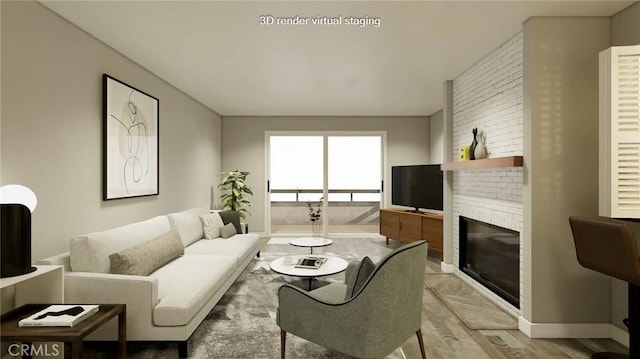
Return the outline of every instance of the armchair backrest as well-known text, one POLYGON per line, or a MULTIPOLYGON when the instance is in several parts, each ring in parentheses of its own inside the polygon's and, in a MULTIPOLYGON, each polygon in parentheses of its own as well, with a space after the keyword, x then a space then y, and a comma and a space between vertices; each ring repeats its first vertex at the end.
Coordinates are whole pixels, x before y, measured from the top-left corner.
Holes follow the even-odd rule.
POLYGON ((361 318, 363 328, 367 328, 365 336, 370 339, 367 344, 372 353, 381 352, 389 352, 398 347, 410 336, 415 334, 422 324, 422 303, 424 287, 424 276, 427 253, 427 241, 419 241, 407 244, 395 250, 380 260, 362 288, 347 302, 363 314, 361 318))

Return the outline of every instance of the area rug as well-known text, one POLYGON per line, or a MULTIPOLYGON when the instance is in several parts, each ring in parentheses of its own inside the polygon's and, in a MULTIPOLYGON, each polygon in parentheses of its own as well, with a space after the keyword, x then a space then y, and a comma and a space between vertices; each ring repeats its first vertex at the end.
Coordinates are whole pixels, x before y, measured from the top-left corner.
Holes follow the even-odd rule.
MULTIPOLYGON (((260 257, 253 260, 204 321, 192 337, 189 350, 197 358, 278 358, 280 354, 280 331, 275 321, 278 300, 277 295, 278 288, 286 282, 306 289, 309 282, 305 279, 281 275, 273 272, 269 268, 270 262, 278 257, 294 253, 299 254, 308 253, 309 249, 289 246, 287 239, 272 239, 263 250, 260 257)), ((290 334, 287 337, 287 358, 349 358, 351 357, 332 351, 290 334)), ((361 255, 347 250, 350 245, 347 240, 335 240, 331 246, 315 250, 313 254, 327 254, 336 255, 348 260, 359 259, 361 255)), ((314 289, 336 281, 342 281, 345 276, 341 274, 313 280, 312 285, 314 289)), ((393 359, 405 359, 400 348, 386 358, 393 359)))
POLYGON ((453 274, 438 273, 436 274, 425 274, 425 281, 427 288, 431 289, 442 302, 470 329, 518 329, 518 325, 517 320, 480 294, 459 278, 453 274))
MULTIPOLYGON (((310 249, 289 246, 288 241, 276 240, 264 247, 260 258, 254 259, 208 315, 189 340, 189 358, 280 358, 280 329, 276 324, 277 290, 283 283, 291 283, 302 288, 307 288, 307 280, 275 274, 269 270, 269 263, 277 257, 293 253, 299 254, 308 253, 310 249)), ((287 338, 287 358, 315 358, 342 359, 351 357, 327 349, 288 333, 287 338)), ((152 342, 139 343, 128 342, 128 358, 140 359, 165 358, 177 358, 177 347, 174 343, 152 342)), ((85 344, 84 356, 97 359, 115 357, 115 343, 90 342, 85 344)), ((337 241, 333 245, 313 252, 337 255, 349 260, 359 258, 363 255, 347 250, 353 245, 363 248, 356 243, 337 241)), ((335 281, 343 281, 344 273, 312 281, 313 289, 335 281)), ((399 348, 386 358, 390 359, 406 359, 402 350, 399 348)), ((376 260, 384 253, 373 253, 376 260)))

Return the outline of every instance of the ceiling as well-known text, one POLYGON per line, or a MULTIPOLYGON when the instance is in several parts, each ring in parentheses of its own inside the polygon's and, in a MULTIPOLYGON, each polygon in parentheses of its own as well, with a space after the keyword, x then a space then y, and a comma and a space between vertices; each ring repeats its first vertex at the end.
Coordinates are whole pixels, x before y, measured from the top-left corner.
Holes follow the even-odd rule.
POLYGON ((442 108, 442 82, 454 78, 521 30, 523 22, 531 16, 610 16, 630 5, 633 1, 387 1, 379 2, 347 1, 43 1, 44 5, 113 48, 223 116, 394 116, 431 115, 442 108), (308 18, 308 25, 260 25, 261 15, 308 18), (311 20, 317 17, 342 17, 342 25, 312 25, 311 20), (346 24, 348 17, 380 19, 379 28, 374 23, 363 26, 346 24))

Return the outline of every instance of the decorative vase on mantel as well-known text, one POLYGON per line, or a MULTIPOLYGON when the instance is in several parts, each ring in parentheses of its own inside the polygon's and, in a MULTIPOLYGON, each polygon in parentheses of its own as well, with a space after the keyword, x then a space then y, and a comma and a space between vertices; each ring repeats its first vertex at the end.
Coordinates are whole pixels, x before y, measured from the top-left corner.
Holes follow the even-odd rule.
POLYGON ((473 138, 472 142, 469 147, 469 158, 470 160, 474 160, 476 159, 475 154, 475 150, 478 142, 476 137, 477 135, 477 128, 473 128, 472 130, 473 138))
POLYGON ((474 150, 474 155, 475 159, 482 159, 487 158, 487 152, 485 142, 486 141, 485 136, 482 130, 480 130, 477 134, 477 142, 476 146, 474 150))

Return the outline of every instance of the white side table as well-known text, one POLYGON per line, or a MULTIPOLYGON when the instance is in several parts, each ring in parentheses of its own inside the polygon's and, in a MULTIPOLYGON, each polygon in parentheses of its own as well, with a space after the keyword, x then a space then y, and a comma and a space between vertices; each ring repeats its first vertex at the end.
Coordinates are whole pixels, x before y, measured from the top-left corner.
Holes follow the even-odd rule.
MULTIPOLYGON (((13 306, 7 305, 2 306, 2 314, 26 304, 38 303, 39 304, 60 304, 64 303, 64 267, 61 265, 35 265, 36 270, 26 274, 12 277, 0 278, 0 293, 4 304, 5 296, 12 286, 14 289, 14 297, 13 306)), ((42 344, 51 347, 55 345, 60 348, 56 354, 48 356, 52 358, 64 358, 64 343, 50 342, 42 344)))
MULTIPOLYGON (((16 308, 25 304, 32 303, 41 303, 45 304, 50 303, 64 303, 64 270, 62 265, 36 265, 36 271, 22 275, 3 278, 0 279, 0 291, 4 291, 11 287, 15 287, 14 305, 16 308)), ((13 308, 2 307, 2 314, 13 308)))

